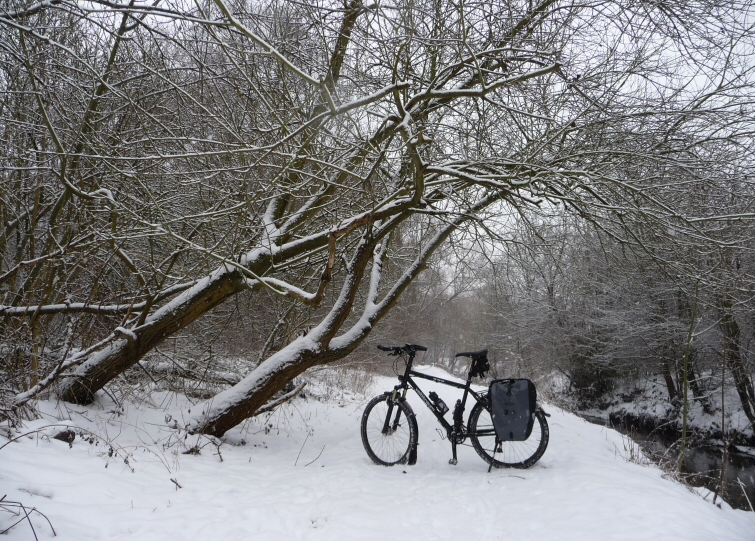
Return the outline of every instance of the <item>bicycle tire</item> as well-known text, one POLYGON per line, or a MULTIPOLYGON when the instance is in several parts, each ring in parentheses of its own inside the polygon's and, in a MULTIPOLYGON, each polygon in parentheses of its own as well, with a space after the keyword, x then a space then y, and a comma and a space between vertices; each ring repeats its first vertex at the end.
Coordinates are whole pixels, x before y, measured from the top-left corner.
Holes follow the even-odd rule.
POLYGON ((369 457, 377 464, 387 466, 392 466, 396 464, 405 464, 408 460, 412 449, 416 447, 418 429, 412 411, 400 400, 393 402, 391 409, 391 392, 373 398, 367 405, 364 411, 361 422, 361 434, 364 447, 369 457), (389 434, 384 434, 383 429, 389 410, 391 414, 389 434))
POLYGON ((549 428, 544 414, 540 411, 536 411, 534 424, 532 432, 527 440, 502 442, 500 449, 495 451, 495 435, 489 410, 479 401, 473 408, 468 421, 468 431, 474 449, 485 462, 497 468, 508 467, 522 469, 528 468, 535 464, 543 455, 547 447, 549 439, 549 428), (489 435, 477 435, 478 430, 488 431, 489 435))

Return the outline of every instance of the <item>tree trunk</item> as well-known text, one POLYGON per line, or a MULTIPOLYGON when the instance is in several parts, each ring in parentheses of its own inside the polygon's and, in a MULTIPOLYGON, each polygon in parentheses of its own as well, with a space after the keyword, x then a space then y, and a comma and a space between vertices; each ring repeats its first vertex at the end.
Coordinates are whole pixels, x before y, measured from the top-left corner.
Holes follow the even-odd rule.
MULTIPOLYGON (((312 366, 328 363, 343 357, 355 348, 359 341, 354 341, 338 352, 328 349, 330 341, 343 324, 350 313, 366 267, 370 259, 376 257, 372 267, 380 267, 383 250, 373 257, 373 251, 382 235, 396 227, 401 220, 397 218, 375 236, 368 230, 364 235, 348 268, 340 294, 333 307, 319 325, 267 359, 235 386, 218 394, 203 409, 202 414, 189 424, 188 430, 219 436, 245 419, 251 416, 289 382, 312 366)), ((381 270, 377 268, 377 275, 373 272, 370 290, 376 292, 381 270)))
MULTIPOLYGON (((404 220, 413 212, 404 205, 395 205, 385 210, 359 214, 341 222, 340 227, 328 229, 302 239, 296 239, 272 250, 268 248, 258 248, 239 258, 239 262, 224 263, 209 276, 204 278, 146 318, 143 324, 129 330, 119 328, 113 333, 120 336, 101 349, 91 354, 76 370, 68 383, 63 384, 59 394, 63 400, 79 404, 85 404, 93 401, 94 393, 135 363, 167 337, 185 327, 232 296, 250 287, 245 274, 253 276, 264 276, 273 266, 273 261, 281 263, 306 253, 311 253, 359 227, 363 227, 371 221, 385 219, 404 220)), ((258 280, 254 288, 262 287, 258 280)))
POLYGON ((665 358, 660 361, 660 369, 665 381, 669 395, 669 400, 672 401, 677 397, 677 392, 676 388, 675 383, 671 374, 668 359, 665 358))
POLYGON ((752 382, 743 363, 740 344, 740 330, 732 309, 732 300, 722 295, 718 297, 719 319, 719 325, 724 339, 725 361, 730 368, 735 382, 735 386, 742 405, 743 411, 750 422, 755 425, 755 393, 752 382))
POLYGON ((227 431, 252 416, 290 382, 311 367, 329 363, 344 357, 351 351, 329 351, 319 352, 306 346, 312 344, 306 336, 300 338, 265 361, 263 370, 256 370, 241 383, 214 397, 201 414, 188 428, 191 432, 202 433, 219 437, 227 431))
POLYGON ((141 359, 144 355, 162 342, 165 338, 187 326, 202 315, 220 304, 228 298, 246 288, 244 281, 238 272, 228 272, 220 268, 212 277, 204 279, 148 318, 143 325, 132 331, 121 332, 120 336, 101 350, 94 353, 76 370, 68 382, 63 384, 60 395, 63 400, 79 404, 89 403, 93 400, 95 392, 103 388, 107 383, 141 359))
POLYGON ((688 368, 689 372, 688 376, 689 378, 689 385, 694 397, 701 405, 705 414, 712 414, 713 412, 708 399, 701 388, 694 369, 695 350, 693 349, 690 353, 690 363, 688 368))

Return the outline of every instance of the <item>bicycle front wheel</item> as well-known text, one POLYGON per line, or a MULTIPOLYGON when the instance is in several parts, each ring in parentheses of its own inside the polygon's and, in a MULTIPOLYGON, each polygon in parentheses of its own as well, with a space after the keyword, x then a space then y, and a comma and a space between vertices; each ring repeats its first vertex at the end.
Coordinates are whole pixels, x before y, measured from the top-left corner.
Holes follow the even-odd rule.
POLYGON ((363 444, 368 455, 375 463, 387 466, 406 463, 412 448, 416 445, 417 437, 417 431, 416 422, 407 407, 402 401, 392 401, 390 392, 372 399, 365 408, 361 423, 361 432, 363 444))
POLYGON ((532 431, 528 439, 524 441, 512 441, 500 442, 496 449, 496 438, 491 416, 487 408, 478 402, 471 412, 468 424, 468 430, 472 444, 479 456, 486 462, 497 468, 510 467, 523 469, 528 468, 534 464, 541 458, 547 447, 549 438, 549 428, 544 414, 540 411, 535 412, 535 420, 532 431))

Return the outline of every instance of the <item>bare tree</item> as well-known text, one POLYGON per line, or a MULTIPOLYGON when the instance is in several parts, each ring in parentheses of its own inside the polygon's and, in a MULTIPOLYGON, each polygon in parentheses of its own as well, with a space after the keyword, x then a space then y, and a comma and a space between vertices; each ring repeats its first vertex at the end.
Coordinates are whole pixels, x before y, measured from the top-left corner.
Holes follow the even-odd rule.
POLYGON ((669 230, 689 241, 710 239, 702 225, 717 218, 680 212, 672 169, 693 170, 682 182, 707 186, 704 149, 723 139, 737 145, 747 138, 748 115, 740 110, 752 74, 739 53, 751 37, 736 3, 614 3, 494 1, 468 5, 436 0, 387 4, 268 2, 129 3, 60 1, 45 3, 12 2, 0 12, 3 98, 0 125, 3 131, 2 229, 2 340, 17 347, 24 389, 7 389, 10 409, 19 408, 57 380, 64 400, 84 402, 166 339, 235 295, 264 290, 317 308, 321 318, 311 331, 266 358, 239 383, 214 397, 189 423, 191 430, 219 435, 264 406, 286 383, 309 367, 343 358, 363 341, 447 239, 484 231, 496 237, 507 222, 496 217, 522 215, 530 208, 573 213, 632 244, 642 245, 644 229, 669 230), (401 270, 382 279, 386 263, 401 270), (400 251, 391 244, 396 234, 403 238, 400 251), (706 81, 690 92, 689 81, 706 81))

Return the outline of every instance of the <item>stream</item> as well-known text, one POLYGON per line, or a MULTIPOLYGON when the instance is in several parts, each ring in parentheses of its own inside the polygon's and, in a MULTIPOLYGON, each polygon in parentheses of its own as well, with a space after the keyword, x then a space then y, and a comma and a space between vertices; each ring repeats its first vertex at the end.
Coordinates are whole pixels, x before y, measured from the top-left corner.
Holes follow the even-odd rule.
MULTIPOLYGON (((734 508, 751 511, 755 504, 755 455, 731 449, 728 454, 721 497, 734 508)), ((695 444, 685 452, 683 475, 690 486, 705 487, 712 491, 716 490, 721 477, 721 468, 723 460, 722 447, 709 444, 703 445, 695 444)), ((589 415, 580 415, 583 419, 594 424, 610 427, 629 437, 641 447, 652 460, 658 462, 678 459, 679 444, 677 439, 657 434, 644 432, 632 427, 613 425, 609 420, 589 415)), ((755 453, 755 449, 750 448, 750 453, 755 453)))

